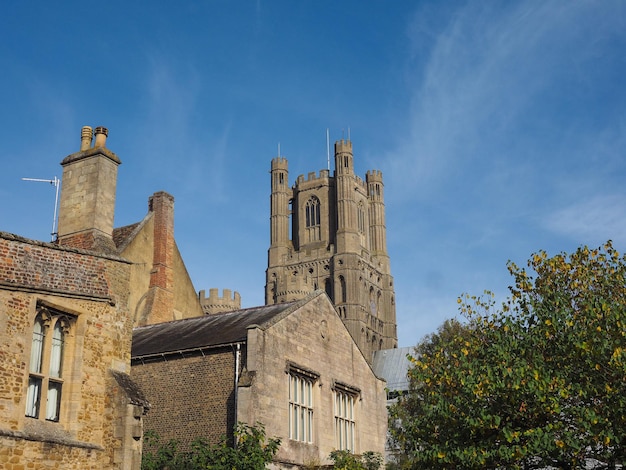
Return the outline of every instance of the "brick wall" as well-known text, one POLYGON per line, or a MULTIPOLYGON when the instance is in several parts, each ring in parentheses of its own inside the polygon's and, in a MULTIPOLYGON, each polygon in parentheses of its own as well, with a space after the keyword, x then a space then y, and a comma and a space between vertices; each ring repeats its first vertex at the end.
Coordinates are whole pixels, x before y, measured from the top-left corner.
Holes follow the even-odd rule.
POLYGON ((227 347, 223 349, 204 351, 204 354, 170 356, 156 360, 144 361, 133 359, 131 373, 131 377, 142 389, 151 405, 151 409, 144 419, 144 430, 155 431, 164 443, 174 439, 180 442, 181 449, 189 449, 189 444, 197 438, 204 438, 213 443, 217 443, 222 436, 231 435, 235 425, 234 400, 234 384, 235 354, 233 348, 227 347))
POLYGON ((69 292, 91 296, 106 297, 111 295, 106 275, 107 259, 94 256, 85 256, 77 250, 63 249, 56 249, 49 244, 29 241, 9 234, 0 233, 0 283, 5 285, 54 292, 69 292))

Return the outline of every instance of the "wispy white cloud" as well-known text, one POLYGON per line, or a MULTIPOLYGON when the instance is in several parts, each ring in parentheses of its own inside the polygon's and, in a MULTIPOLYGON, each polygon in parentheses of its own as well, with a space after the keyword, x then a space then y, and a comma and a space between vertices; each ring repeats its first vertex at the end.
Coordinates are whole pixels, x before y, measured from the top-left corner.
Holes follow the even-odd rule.
POLYGON ((436 7, 426 2, 416 12, 407 32, 413 53, 407 61, 407 88, 411 103, 406 118, 408 131, 395 137, 396 145, 388 155, 386 169, 392 248, 403 256, 394 262, 412 265, 408 280, 397 278, 399 322, 414 331, 429 331, 456 312, 454 301, 461 292, 479 293, 487 287, 506 297, 507 275, 505 265, 507 259, 523 262, 536 249, 567 250, 583 243, 597 245, 609 238, 626 240, 626 192, 623 188, 623 175, 626 170, 625 105, 620 76, 626 67, 622 52, 626 42, 626 5, 620 2, 531 1, 519 2, 467 2, 436 7), (416 215, 396 223, 392 218, 411 210, 416 215), (429 284, 429 272, 439 272, 437 285, 429 284))
POLYGON ((146 81, 143 85, 146 91, 144 105, 144 121, 143 131, 150 134, 145 142, 152 143, 156 147, 164 148, 185 146, 194 142, 192 133, 195 128, 193 118, 201 87, 198 75, 190 63, 177 63, 171 57, 166 58, 156 55, 149 58, 147 68, 146 81))
POLYGON ((609 238, 626 244, 626 195, 622 194, 596 195, 590 199, 577 202, 547 215, 543 222, 548 229, 562 236, 576 240, 585 240, 585 243, 595 246, 604 242, 609 238))
MULTIPOLYGON (((402 139, 391 160, 393 177, 410 194, 426 195, 441 184, 442 179, 461 172, 470 166, 483 166, 489 171, 487 163, 505 160, 509 166, 523 166, 529 157, 544 145, 546 151, 554 150, 555 140, 567 132, 571 116, 564 116, 564 123, 553 120, 551 99, 563 100, 569 89, 585 83, 587 71, 596 55, 595 44, 619 30, 619 22, 609 22, 607 9, 590 2, 564 2, 549 1, 499 5, 470 2, 463 8, 452 13, 425 9, 418 10, 408 32, 410 38, 430 39, 432 48, 416 47, 408 86, 412 91, 412 106, 408 117, 410 129, 408 138, 402 139), (589 33, 595 34, 595 41, 589 41, 589 33)), ((568 146, 576 153, 577 139, 572 139, 568 146)))
POLYGON ((166 184, 177 188, 178 195, 191 194, 201 195, 208 200, 218 201, 224 198, 224 160, 227 153, 232 119, 224 115, 219 121, 219 127, 211 127, 208 121, 203 118, 203 110, 199 108, 199 103, 206 102, 206 97, 211 95, 203 86, 200 73, 193 63, 183 62, 174 57, 151 53, 147 59, 145 82, 139 84, 144 92, 136 118, 137 126, 134 133, 134 151, 151 157, 142 160, 146 174, 156 180, 152 184, 166 184))

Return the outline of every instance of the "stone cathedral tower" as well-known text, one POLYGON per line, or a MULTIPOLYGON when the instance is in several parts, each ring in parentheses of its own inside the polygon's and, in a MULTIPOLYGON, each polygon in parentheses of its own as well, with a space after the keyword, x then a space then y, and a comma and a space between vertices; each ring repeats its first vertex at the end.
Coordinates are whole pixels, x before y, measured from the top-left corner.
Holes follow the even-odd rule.
POLYGON ((385 212, 382 173, 378 171, 367 171, 365 182, 355 174, 351 140, 342 140, 335 143, 335 173, 331 177, 329 170, 298 177, 292 188, 288 183, 288 162, 282 157, 273 158, 271 166, 271 190, 270 241, 265 298, 266 304, 274 304, 302 298, 316 289, 324 289, 333 302, 340 316, 364 354, 371 361, 373 351, 397 347, 395 296, 386 244, 385 212))

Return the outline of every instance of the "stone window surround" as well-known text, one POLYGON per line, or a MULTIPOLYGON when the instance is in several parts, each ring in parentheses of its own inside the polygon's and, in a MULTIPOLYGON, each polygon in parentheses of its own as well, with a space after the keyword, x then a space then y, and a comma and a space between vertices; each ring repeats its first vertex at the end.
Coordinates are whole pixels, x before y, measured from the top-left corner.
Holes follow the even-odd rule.
POLYGON ((289 439, 306 443, 313 443, 314 431, 314 389, 313 385, 318 381, 320 374, 307 368, 298 365, 288 360, 285 369, 288 379, 289 415, 289 420, 288 431, 289 439), (300 396, 296 391, 300 390, 300 396))
POLYGON ((68 382, 71 377, 71 371, 65 366, 69 363, 74 342, 73 329, 76 323, 76 316, 71 314, 37 302, 35 319, 33 323, 33 334, 29 356, 28 383, 26 397, 25 416, 30 419, 55 423, 59 422, 64 413, 62 408, 65 401, 63 390, 67 388, 68 382), (38 356, 33 356, 37 347, 34 328, 38 321, 42 326, 40 351, 38 356), (48 395, 52 388, 58 393, 58 401, 52 403, 53 409, 48 409, 49 399, 48 395), (53 347, 54 333, 62 333, 62 344, 53 347), (32 391, 31 387, 34 383, 38 383, 37 399, 33 403, 32 391), (50 371, 53 356, 57 357, 57 372, 50 371), (38 367, 33 369, 32 360, 38 361, 38 367), (29 412, 29 408, 36 403, 36 409, 29 412))
POLYGON ((357 387, 352 386, 334 379, 331 388, 333 392, 334 413, 335 443, 337 449, 355 452, 356 436, 356 404, 361 398, 361 390, 357 387))

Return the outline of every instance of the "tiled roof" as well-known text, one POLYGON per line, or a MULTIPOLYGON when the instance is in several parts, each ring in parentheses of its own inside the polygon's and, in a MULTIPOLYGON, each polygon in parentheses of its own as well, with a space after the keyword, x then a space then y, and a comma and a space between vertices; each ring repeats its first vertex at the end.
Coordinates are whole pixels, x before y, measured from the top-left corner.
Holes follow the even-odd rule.
POLYGON ((291 308, 299 305, 303 301, 293 302, 251 308, 218 314, 208 315, 175 321, 161 323, 135 328, 133 332, 132 351, 133 358, 164 354, 235 343, 246 340, 248 327, 252 325, 262 326, 276 319, 280 314, 285 313, 291 308))
POLYGON ((113 231, 113 240, 117 249, 124 244, 130 236, 140 224, 141 222, 136 223, 122 227, 116 228, 113 231))

